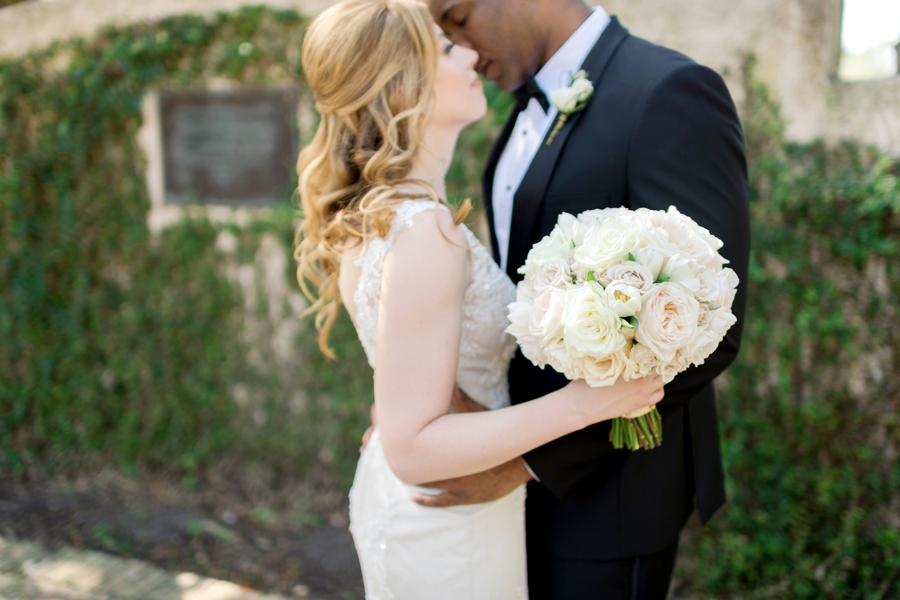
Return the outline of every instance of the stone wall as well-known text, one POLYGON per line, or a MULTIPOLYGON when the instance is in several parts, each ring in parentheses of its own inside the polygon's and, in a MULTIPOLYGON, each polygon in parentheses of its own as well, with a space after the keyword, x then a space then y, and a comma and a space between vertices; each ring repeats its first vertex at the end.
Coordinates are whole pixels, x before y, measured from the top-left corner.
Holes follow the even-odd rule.
POLYGON ((840 50, 842 0, 604 0, 600 2, 592 0, 592 4, 601 4, 635 34, 686 53, 697 61, 723 73, 736 100, 741 100, 740 63, 747 54, 755 54, 758 60, 756 76, 769 85, 781 103, 789 138, 801 141, 823 138, 833 143, 847 138, 876 145, 884 151, 900 156, 900 77, 880 81, 842 82, 837 79, 840 50))
MULTIPOLYGON (((875 145, 890 153, 900 154, 900 77, 881 81, 845 83, 837 80, 840 43, 842 0, 602 0, 602 4, 635 34, 676 49, 725 74, 734 96, 740 101, 739 67, 744 56, 751 53, 758 57, 757 75, 773 89, 783 108, 789 138, 805 141, 821 137, 832 143, 848 138, 875 145)), ((156 19, 185 11, 205 13, 264 2, 274 6, 294 8, 311 15, 332 4, 333 0, 147 0, 56 0, 52 2, 28 2, 0 9, 0 57, 14 55, 75 35, 86 35, 101 25, 156 19)))

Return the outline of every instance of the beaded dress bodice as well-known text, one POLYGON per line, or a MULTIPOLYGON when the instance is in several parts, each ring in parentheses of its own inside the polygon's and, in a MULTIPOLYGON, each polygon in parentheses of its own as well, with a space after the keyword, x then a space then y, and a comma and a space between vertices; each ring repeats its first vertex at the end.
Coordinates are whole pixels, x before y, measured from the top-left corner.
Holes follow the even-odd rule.
MULTIPOLYGON (((487 250, 469 229, 462 225, 470 251, 472 271, 471 280, 465 292, 457 374, 457 385, 471 398, 491 410, 509 405, 507 382, 508 365, 516 349, 515 340, 504 331, 508 325, 507 305, 515 300, 515 286, 493 260, 487 250)), ((389 233, 383 238, 378 237, 370 239, 364 253, 354 261, 361 270, 354 295, 356 310, 355 325, 370 365, 375 368, 375 355, 382 276, 386 257, 394 240, 403 229, 412 225, 415 216, 426 210, 447 210, 447 208, 430 200, 408 200, 398 205, 389 233)))

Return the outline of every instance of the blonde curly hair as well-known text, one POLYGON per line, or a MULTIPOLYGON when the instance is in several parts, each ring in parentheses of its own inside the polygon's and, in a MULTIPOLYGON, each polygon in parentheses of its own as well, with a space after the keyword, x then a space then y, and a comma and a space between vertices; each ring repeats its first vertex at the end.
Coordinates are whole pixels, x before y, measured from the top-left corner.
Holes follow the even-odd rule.
POLYGON ((321 352, 333 359, 327 340, 341 303, 338 281, 341 252, 374 236, 386 236, 394 215, 393 206, 399 201, 413 197, 397 188, 403 184, 414 184, 427 197, 450 208, 458 225, 471 207, 467 200, 457 212, 425 182, 408 179, 416 154, 424 150, 423 129, 427 111, 433 102, 433 91, 438 59, 438 46, 433 22, 426 5, 414 0, 346 0, 324 11, 308 28, 301 51, 304 76, 313 93, 321 120, 311 143, 300 152, 297 167, 302 220, 295 237, 298 282, 312 304, 308 311, 315 314, 321 352))

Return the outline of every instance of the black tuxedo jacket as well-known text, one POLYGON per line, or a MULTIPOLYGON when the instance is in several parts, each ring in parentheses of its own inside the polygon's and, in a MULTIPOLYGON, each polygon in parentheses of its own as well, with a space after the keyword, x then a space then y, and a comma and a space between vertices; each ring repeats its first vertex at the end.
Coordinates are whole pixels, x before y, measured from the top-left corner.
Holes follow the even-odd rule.
MULTIPOLYGON (((542 143, 514 198, 507 272, 516 283, 529 248, 552 230, 560 213, 619 206, 664 210, 673 205, 725 242, 721 251, 742 281, 733 308, 738 320, 716 352, 701 367, 692 367, 666 386, 666 396, 658 407, 664 419, 664 441, 660 448, 650 451, 614 450, 609 442, 610 422, 599 423, 535 449, 524 457, 541 482, 529 484, 527 507, 529 561, 545 556, 603 560, 650 554, 675 541, 695 502, 705 522, 725 503, 713 381, 738 354, 744 308, 749 250, 748 185, 742 131, 732 99, 720 76, 683 55, 631 35, 614 17, 583 64, 596 89, 586 108, 570 117, 550 146, 542 143)), ((549 368, 541 371, 518 352, 509 369, 510 398, 515 405, 555 391, 567 383, 565 377, 549 368)), ((518 115, 515 108, 491 153, 484 179, 485 206, 490 225, 494 255, 499 256, 493 225, 492 194, 494 170, 518 115)))

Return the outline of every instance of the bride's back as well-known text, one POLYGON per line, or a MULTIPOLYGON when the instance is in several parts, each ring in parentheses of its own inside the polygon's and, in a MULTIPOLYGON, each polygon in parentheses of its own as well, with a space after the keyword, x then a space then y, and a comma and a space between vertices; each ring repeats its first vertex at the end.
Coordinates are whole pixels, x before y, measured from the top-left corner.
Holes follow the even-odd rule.
MULTIPOLYGON (((354 323, 370 363, 376 369, 378 327, 391 327, 389 322, 379 323, 380 310, 383 306, 382 289, 390 285, 398 286, 395 264, 409 264, 405 259, 415 254, 415 260, 424 265, 431 264, 431 255, 451 251, 453 259, 466 263, 456 381, 471 398, 493 410, 509 404, 506 382, 506 367, 515 350, 515 342, 504 330, 507 323, 507 305, 515 299, 515 288, 493 260, 486 249, 465 225, 455 226, 448 208, 429 200, 410 200, 398 204, 390 229, 384 237, 370 238, 364 248, 359 244, 344 250, 339 271, 339 287, 342 299, 354 323), (408 256, 396 256, 399 252, 408 256)), ((420 267, 415 290, 399 290, 400 294, 415 293, 428 293, 429 279, 444 275, 420 267)))

